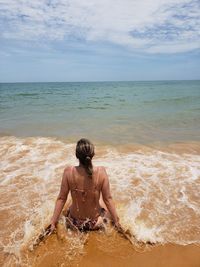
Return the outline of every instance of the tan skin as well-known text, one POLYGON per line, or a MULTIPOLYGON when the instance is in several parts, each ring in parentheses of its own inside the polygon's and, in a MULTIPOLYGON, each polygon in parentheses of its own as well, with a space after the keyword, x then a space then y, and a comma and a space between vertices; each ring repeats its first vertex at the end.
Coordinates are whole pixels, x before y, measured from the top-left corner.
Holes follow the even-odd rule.
MULTIPOLYGON (((97 167, 93 167, 93 178, 89 178, 83 166, 79 164, 80 165, 75 167, 74 174, 76 178, 78 189, 87 189, 87 197, 85 202, 82 201, 82 194, 77 194, 75 199, 72 192, 72 204, 70 207, 70 212, 73 217, 79 219, 84 219, 88 218, 92 219, 97 218, 100 208, 103 207, 107 210, 116 228, 120 230, 119 218, 116 211, 115 206, 113 202, 110 190, 110 186, 108 176, 105 167, 97 167), (89 190, 93 190, 93 183, 92 179, 96 179, 97 178, 98 168, 99 168, 99 176, 98 180, 97 189, 98 189, 95 194, 95 202, 94 199, 94 194, 89 190), (79 211, 77 208, 77 203, 78 201, 79 211), (102 193, 103 203, 101 197, 102 193)), ((60 188, 60 192, 56 201, 54 212, 53 216, 51 220, 51 232, 53 232, 55 228, 62 210, 66 202, 68 195, 72 188, 72 183, 73 183, 71 175, 71 167, 67 167, 64 171, 60 188)), ((99 216, 95 227, 99 228, 98 227, 102 222, 102 218, 103 217, 99 216)))

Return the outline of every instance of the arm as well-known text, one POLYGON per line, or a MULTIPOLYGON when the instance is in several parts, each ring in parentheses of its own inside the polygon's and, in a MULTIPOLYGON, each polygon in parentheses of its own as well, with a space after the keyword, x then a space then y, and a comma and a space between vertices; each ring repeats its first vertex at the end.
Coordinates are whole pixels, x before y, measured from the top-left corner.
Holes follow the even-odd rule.
POLYGON ((64 171, 61 184, 60 191, 58 196, 56 202, 52 219, 51 220, 51 231, 53 231, 58 220, 61 212, 67 199, 69 191, 69 187, 67 177, 68 168, 67 167, 64 171))
POLYGON ((112 199, 112 198, 110 190, 110 186, 108 176, 104 167, 103 168, 103 176, 102 193, 103 201, 105 202, 106 206, 112 217, 113 221, 116 226, 119 224, 119 218, 116 211, 114 203, 112 199))

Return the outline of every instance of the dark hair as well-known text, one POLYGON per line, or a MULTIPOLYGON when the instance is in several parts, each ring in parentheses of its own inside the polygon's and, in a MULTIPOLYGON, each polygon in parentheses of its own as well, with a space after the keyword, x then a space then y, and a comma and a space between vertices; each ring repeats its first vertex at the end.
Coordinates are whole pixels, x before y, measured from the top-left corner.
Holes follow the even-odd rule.
POLYGON ((94 150, 94 146, 89 140, 85 138, 81 138, 77 143, 76 148, 76 156, 79 160, 80 162, 83 166, 89 177, 92 178, 93 170, 92 159, 95 154, 94 150))

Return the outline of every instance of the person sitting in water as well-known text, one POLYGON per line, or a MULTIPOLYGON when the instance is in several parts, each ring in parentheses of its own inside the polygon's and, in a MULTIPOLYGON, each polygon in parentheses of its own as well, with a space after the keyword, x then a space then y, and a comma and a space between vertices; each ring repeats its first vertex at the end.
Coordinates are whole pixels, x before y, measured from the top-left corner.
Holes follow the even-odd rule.
POLYGON ((66 216, 75 227, 81 231, 93 230, 97 230, 101 228, 106 217, 110 217, 114 225, 117 229, 121 228, 116 210, 111 196, 108 175, 104 166, 94 167, 92 163, 92 159, 95 154, 94 150, 94 146, 88 139, 82 138, 77 142, 76 149, 76 156, 79 160, 79 166, 66 167, 63 174, 60 190, 55 206, 54 212, 51 221, 51 232, 53 232, 55 228, 62 210, 67 199, 69 193, 71 190, 72 203, 69 208, 66 216), (103 201, 100 201, 100 196, 102 192, 103 201))

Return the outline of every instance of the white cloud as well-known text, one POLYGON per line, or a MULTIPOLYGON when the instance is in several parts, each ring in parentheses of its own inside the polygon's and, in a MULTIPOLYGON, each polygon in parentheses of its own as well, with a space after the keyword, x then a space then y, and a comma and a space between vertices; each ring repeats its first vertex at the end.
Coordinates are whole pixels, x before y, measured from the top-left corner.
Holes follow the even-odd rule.
POLYGON ((131 49, 153 53, 172 53, 189 51, 200 48, 200 40, 199 1, 193 0, 94 0, 89 0, 85 1, 77 0, 36 0, 32 1, 24 0, 0 0, 0 20, 1 38, 6 39, 37 40, 45 39, 49 41, 54 40, 83 39, 87 41, 102 42, 108 42, 127 47, 131 49))

